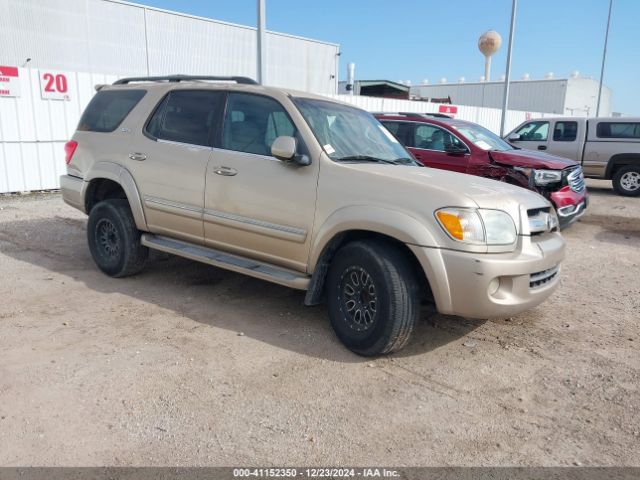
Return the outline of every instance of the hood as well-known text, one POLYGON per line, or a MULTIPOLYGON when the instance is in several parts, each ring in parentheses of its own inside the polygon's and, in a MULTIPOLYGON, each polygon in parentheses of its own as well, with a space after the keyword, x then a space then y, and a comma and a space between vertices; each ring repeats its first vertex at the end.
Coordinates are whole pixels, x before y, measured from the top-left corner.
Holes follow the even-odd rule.
MULTIPOLYGON (((422 192, 432 198, 440 207, 451 206, 468 206, 509 211, 515 218, 521 204, 528 209, 549 207, 549 203, 546 199, 537 193, 517 186, 498 181, 472 175, 425 167, 399 166, 365 163, 351 164, 348 167, 375 175, 380 181, 380 189, 395 183, 394 187, 400 187, 400 183, 404 185, 401 189, 408 195, 422 196, 422 192)), ((376 182, 372 180, 369 184, 373 187, 376 182)))
POLYGON ((542 169, 561 170, 570 167, 580 165, 572 160, 539 151, 522 149, 516 149, 505 151, 490 151, 488 155, 497 163, 528 168, 542 169))

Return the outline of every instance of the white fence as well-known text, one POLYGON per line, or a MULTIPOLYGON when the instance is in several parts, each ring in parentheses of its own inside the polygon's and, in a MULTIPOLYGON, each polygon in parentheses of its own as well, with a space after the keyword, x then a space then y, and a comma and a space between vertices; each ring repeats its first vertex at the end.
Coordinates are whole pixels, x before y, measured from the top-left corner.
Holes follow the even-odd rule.
MULTIPOLYGON (((372 112, 401 112, 424 113, 437 113, 442 104, 431 103, 418 101, 400 100, 360 96, 340 95, 331 95, 330 97, 359 107, 372 112)), ((501 110, 494 108, 467 106, 456 106, 457 110, 454 116, 458 119, 465 120, 477 123, 499 135, 501 118, 501 110)), ((529 118, 544 118, 545 114, 538 112, 529 112, 508 110, 505 125, 505 132, 508 132, 529 118)))
POLYGON ((67 80, 67 100, 43 99, 40 76, 52 71, 20 68, 17 78, 19 97, 0 97, 0 193, 52 189, 59 188, 59 176, 66 173, 64 157, 64 143, 72 136, 83 110, 94 94, 96 84, 111 83, 116 80, 117 76, 74 72, 52 72, 56 74, 64 74, 67 80))
MULTIPOLYGON (((76 72, 54 72, 43 70, 20 68, 17 83, 20 95, 15 97, 0 96, 0 193, 52 189, 59 188, 59 176, 65 173, 64 143, 72 136, 83 110, 94 94, 96 84, 113 83, 117 76, 76 72), (66 76, 67 88, 65 100, 45 99, 44 86, 40 78, 47 73, 66 76)), ((344 95, 329 96, 370 111, 391 112, 437 112, 440 105, 431 103, 344 95)), ((500 110, 480 107, 458 106, 456 118, 474 121, 498 133, 500 121, 500 110)), ((509 130, 526 119, 527 112, 509 111, 506 124, 509 130)), ((532 113, 534 117, 544 116, 539 113, 532 113)))

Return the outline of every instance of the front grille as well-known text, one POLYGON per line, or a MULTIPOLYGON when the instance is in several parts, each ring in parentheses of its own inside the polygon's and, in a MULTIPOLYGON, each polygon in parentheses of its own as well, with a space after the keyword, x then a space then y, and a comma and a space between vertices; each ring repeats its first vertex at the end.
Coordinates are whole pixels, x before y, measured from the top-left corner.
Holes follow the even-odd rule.
POLYGON ((585 182, 583 172, 581 167, 575 167, 567 176, 567 182, 570 188, 574 191, 578 193, 582 193, 585 188, 585 182))
POLYGON ((529 284, 531 290, 542 286, 548 283, 552 280, 558 275, 559 271, 559 266, 554 266, 556 267, 539 272, 530 275, 530 280, 529 284))

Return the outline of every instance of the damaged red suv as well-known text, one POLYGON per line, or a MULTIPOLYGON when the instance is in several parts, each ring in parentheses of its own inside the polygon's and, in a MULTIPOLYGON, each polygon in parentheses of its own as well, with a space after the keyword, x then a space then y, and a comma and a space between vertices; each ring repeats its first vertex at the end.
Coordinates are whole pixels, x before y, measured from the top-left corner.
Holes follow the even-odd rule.
POLYGON ((384 113, 374 115, 414 156, 417 160, 426 166, 490 178, 521 186, 540 193, 552 203, 556 210, 561 228, 566 228, 584 213, 588 203, 587 191, 581 166, 575 161, 544 153, 516 148, 488 130, 474 123, 455 119, 439 114, 384 113))

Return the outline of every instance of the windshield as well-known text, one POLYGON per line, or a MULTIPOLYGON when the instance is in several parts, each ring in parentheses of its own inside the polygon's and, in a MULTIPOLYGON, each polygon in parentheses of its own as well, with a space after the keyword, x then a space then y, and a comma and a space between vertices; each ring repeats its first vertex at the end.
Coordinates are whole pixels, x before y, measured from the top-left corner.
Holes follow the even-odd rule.
POLYGON ((294 102, 298 108, 326 153, 333 160, 338 161, 390 163, 412 165, 417 165, 410 155, 388 130, 369 113, 362 110, 328 101, 304 98, 295 98, 294 102))
POLYGON ((474 124, 467 124, 463 125, 453 125, 451 126, 463 135, 476 146, 484 150, 505 151, 514 149, 513 147, 498 136, 485 128, 474 124))

